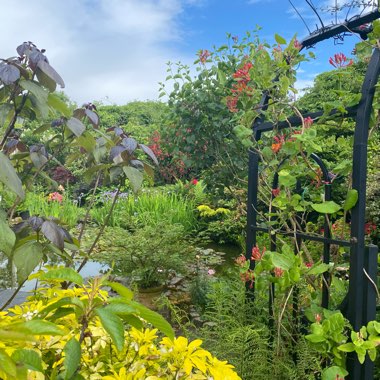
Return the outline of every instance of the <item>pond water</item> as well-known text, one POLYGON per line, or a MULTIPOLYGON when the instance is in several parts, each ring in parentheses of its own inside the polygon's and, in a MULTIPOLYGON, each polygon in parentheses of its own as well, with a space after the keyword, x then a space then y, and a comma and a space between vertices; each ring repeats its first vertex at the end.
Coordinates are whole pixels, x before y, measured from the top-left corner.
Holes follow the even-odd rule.
MULTIPOLYGON (((218 277, 222 277, 228 275, 229 271, 234 265, 234 261, 241 253, 241 248, 233 245, 228 245, 208 244, 202 249, 207 249, 223 253, 222 257, 223 261, 214 265, 212 264, 212 260, 210 260, 210 267, 214 268, 216 272, 215 275, 218 277)), ((1 279, 0 286, 0 306, 4 304, 9 299, 13 292, 13 290, 17 288, 17 282, 6 260, 3 260, 0 264, 1 279)), ((106 272, 110 268, 106 265, 93 261, 89 261, 83 268, 80 273, 85 279, 93 277, 106 272)), ((25 282, 25 283, 17 296, 13 301, 11 305, 18 304, 24 301, 30 291, 34 290, 36 286, 36 279, 25 282)))

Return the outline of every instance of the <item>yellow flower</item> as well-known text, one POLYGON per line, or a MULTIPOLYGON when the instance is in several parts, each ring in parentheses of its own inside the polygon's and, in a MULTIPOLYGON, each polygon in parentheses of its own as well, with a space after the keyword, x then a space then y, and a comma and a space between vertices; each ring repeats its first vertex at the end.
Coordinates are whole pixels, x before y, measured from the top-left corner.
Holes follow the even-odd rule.
POLYGON ((113 370, 113 375, 108 375, 103 377, 102 379, 105 380, 141 380, 146 379, 145 372, 146 374, 146 372, 145 368, 143 368, 136 373, 130 373, 132 372, 127 373, 125 367, 122 367, 118 373, 114 371, 113 370))
POLYGON ((214 380, 241 380, 241 378, 235 373, 233 369, 234 367, 226 362, 227 361, 221 361, 214 357, 212 357, 210 361, 209 371, 214 380))
POLYGON ((193 369, 199 369, 202 373, 206 373, 207 369, 207 359, 211 358, 211 354, 207 351, 201 348, 202 340, 195 340, 189 344, 187 338, 181 336, 173 340, 173 341, 166 337, 162 339, 161 343, 164 349, 164 356, 166 351, 166 356, 169 356, 169 360, 173 362, 173 366, 178 370, 183 370, 189 376, 193 369))

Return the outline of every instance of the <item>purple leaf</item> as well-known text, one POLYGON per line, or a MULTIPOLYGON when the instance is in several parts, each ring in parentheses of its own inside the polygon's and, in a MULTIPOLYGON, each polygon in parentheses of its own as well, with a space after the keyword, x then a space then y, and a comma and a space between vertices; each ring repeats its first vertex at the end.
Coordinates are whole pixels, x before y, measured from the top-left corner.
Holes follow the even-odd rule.
POLYGON ((96 128, 99 126, 99 118, 97 114, 93 111, 89 109, 85 109, 85 113, 87 117, 93 126, 96 128))
POLYGON ((110 159, 112 160, 117 156, 121 154, 122 152, 126 150, 127 149, 123 146, 119 145, 112 147, 110 153, 110 159))
POLYGON ((158 161, 153 151, 147 146, 143 144, 139 144, 140 148, 152 159, 154 163, 158 166, 158 161))
POLYGON ((61 250, 63 250, 64 246, 64 235, 62 231, 62 228, 57 225, 57 224, 50 220, 47 220, 42 223, 41 230, 43 234, 47 239, 61 250))
POLYGON ((63 79, 61 77, 56 71, 47 61, 48 60, 42 60, 42 59, 37 62, 37 64, 38 68, 42 71, 50 78, 56 82, 57 84, 61 86, 61 88, 64 88, 65 86, 63 79))
POLYGON ((0 80, 6 85, 8 85, 15 82, 16 81, 20 78, 20 70, 16 67, 10 64, 7 64, 1 61, 0 66, 0 80))
POLYGON ((129 154, 131 154, 134 152, 138 145, 136 140, 132 138, 128 137, 122 140, 122 145, 125 147, 129 154))

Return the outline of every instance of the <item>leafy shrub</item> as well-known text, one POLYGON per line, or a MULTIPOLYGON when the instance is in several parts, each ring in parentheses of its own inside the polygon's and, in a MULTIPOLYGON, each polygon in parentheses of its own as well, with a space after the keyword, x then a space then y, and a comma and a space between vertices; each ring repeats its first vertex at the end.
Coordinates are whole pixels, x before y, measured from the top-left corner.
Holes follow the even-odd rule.
POLYGON ((194 257, 194 248, 189 244, 189 240, 185 233, 183 226, 176 224, 170 224, 165 222, 161 222, 155 225, 147 226, 136 230, 133 234, 120 228, 107 228, 103 237, 100 241, 99 251, 101 252, 96 259, 112 266, 115 274, 129 277, 132 282, 137 284, 142 288, 146 288, 165 284, 171 274, 178 273, 185 273, 187 262, 194 257))
POLYGON ((255 304, 247 302, 244 283, 230 279, 212 283, 208 296, 208 300, 205 312, 202 317, 204 321, 204 326, 198 334, 204 341, 205 347, 220 358, 227 360, 235 366, 236 370, 243 379, 253 379, 264 380, 270 378, 274 380, 306 379, 310 380, 315 379, 315 375, 320 369, 320 362, 318 357, 307 345, 304 339, 300 338, 296 348, 287 346, 281 336, 273 342, 275 330, 268 328, 267 319, 266 300, 262 298, 256 299, 255 304), (299 359, 296 365, 293 361, 292 354, 297 354, 299 359))
POLYGON ((198 340, 190 342, 184 337, 175 338, 169 324, 159 315, 132 300, 133 292, 117 283, 108 282, 105 278, 95 278, 91 284, 84 285, 81 276, 66 267, 37 274, 38 278, 56 285, 41 288, 26 302, 1 313, 0 326, 0 375, 3 380, 50 379, 156 379, 160 378, 171 379, 239 379, 232 366, 215 358, 207 351, 201 348, 202 341, 198 340), (62 290, 59 283, 64 279, 74 281, 77 287, 62 290), (118 297, 109 297, 108 292, 102 289, 106 284, 118 292, 118 297), (168 336, 159 339, 158 329, 168 336), (151 325, 158 327, 152 330, 151 325))

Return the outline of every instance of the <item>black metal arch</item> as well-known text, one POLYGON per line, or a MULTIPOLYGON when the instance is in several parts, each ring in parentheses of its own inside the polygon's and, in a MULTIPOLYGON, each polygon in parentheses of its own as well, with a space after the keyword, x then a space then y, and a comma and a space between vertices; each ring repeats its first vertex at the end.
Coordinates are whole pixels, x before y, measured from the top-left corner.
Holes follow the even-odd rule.
MULTIPOLYGON (((332 110, 330 115, 340 114, 341 117, 355 118, 356 122, 354 135, 352 181, 352 188, 358 191, 358 200, 351 212, 351 237, 349 241, 331 238, 329 224, 326 217, 324 228, 324 236, 316 236, 300 231, 290 233, 285 231, 276 231, 276 233, 295 237, 295 245, 299 246, 302 240, 318 241, 324 244, 323 262, 330 263, 330 249, 332 244, 350 247, 349 289, 341 308, 356 332, 364 325, 376 318, 376 290, 372 283, 376 283, 377 273, 377 263, 378 247, 373 245, 366 246, 365 239, 366 178, 367 174, 367 148, 370 118, 375 89, 380 73, 380 48, 375 48, 368 66, 362 87, 360 103, 353 107, 348 108, 343 116, 338 110, 332 110)), ((254 151, 250 149, 249 157, 247 220, 246 259, 250 260, 250 269, 254 269, 255 263, 251 258, 251 252, 256 243, 257 231, 270 232, 269 229, 257 225, 259 173, 260 156, 254 151)), ((321 41, 374 20, 380 18, 380 12, 378 10, 336 26, 321 29, 316 33, 312 34, 301 42, 303 48, 307 48, 321 41)), ((262 133, 301 125, 303 121, 302 118, 311 117, 316 121, 323 115, 324 111, 318 111, 300 116, 296 115, 289 118, 285 121, 274 124, 270 122, 265 122, 263 115, 256 119, 252 125, 253 135, 256 141, 260 140, 262 133)), ((354 380, 373 380, 374 363, 367 358, 363 366, 359 363, 355 354, 348 357, 349 379, 354 380)), ((320 158, 315 154, 309 155, 321 169, 325 183, 325 200, 331 200, 331 185, 328 169, 320 158)), ((329 296, 329 275, 325 272, 322 291, 322 306, 327 308, 329 296)), ((268 92, 264 92, 260 104, 262 110, 266 110, 270 96, 268 92)), ((269 293, 269 312, 271 317, 273 308, 274 287, 272 283, 269 293)), ((276 250, 276 236, 270 233, 271 250, 276 250)), ((278 185, 278 173, 274 174, 272 189, 276 189, 278 185)), ((293 299, 294 311, 298 311, 297 293, 293 299)), ((248 296, 254 301, 254 288, 247 291, 248 296)), ((270 327, 273 322, 270 317, 269 321, 270 327)))

